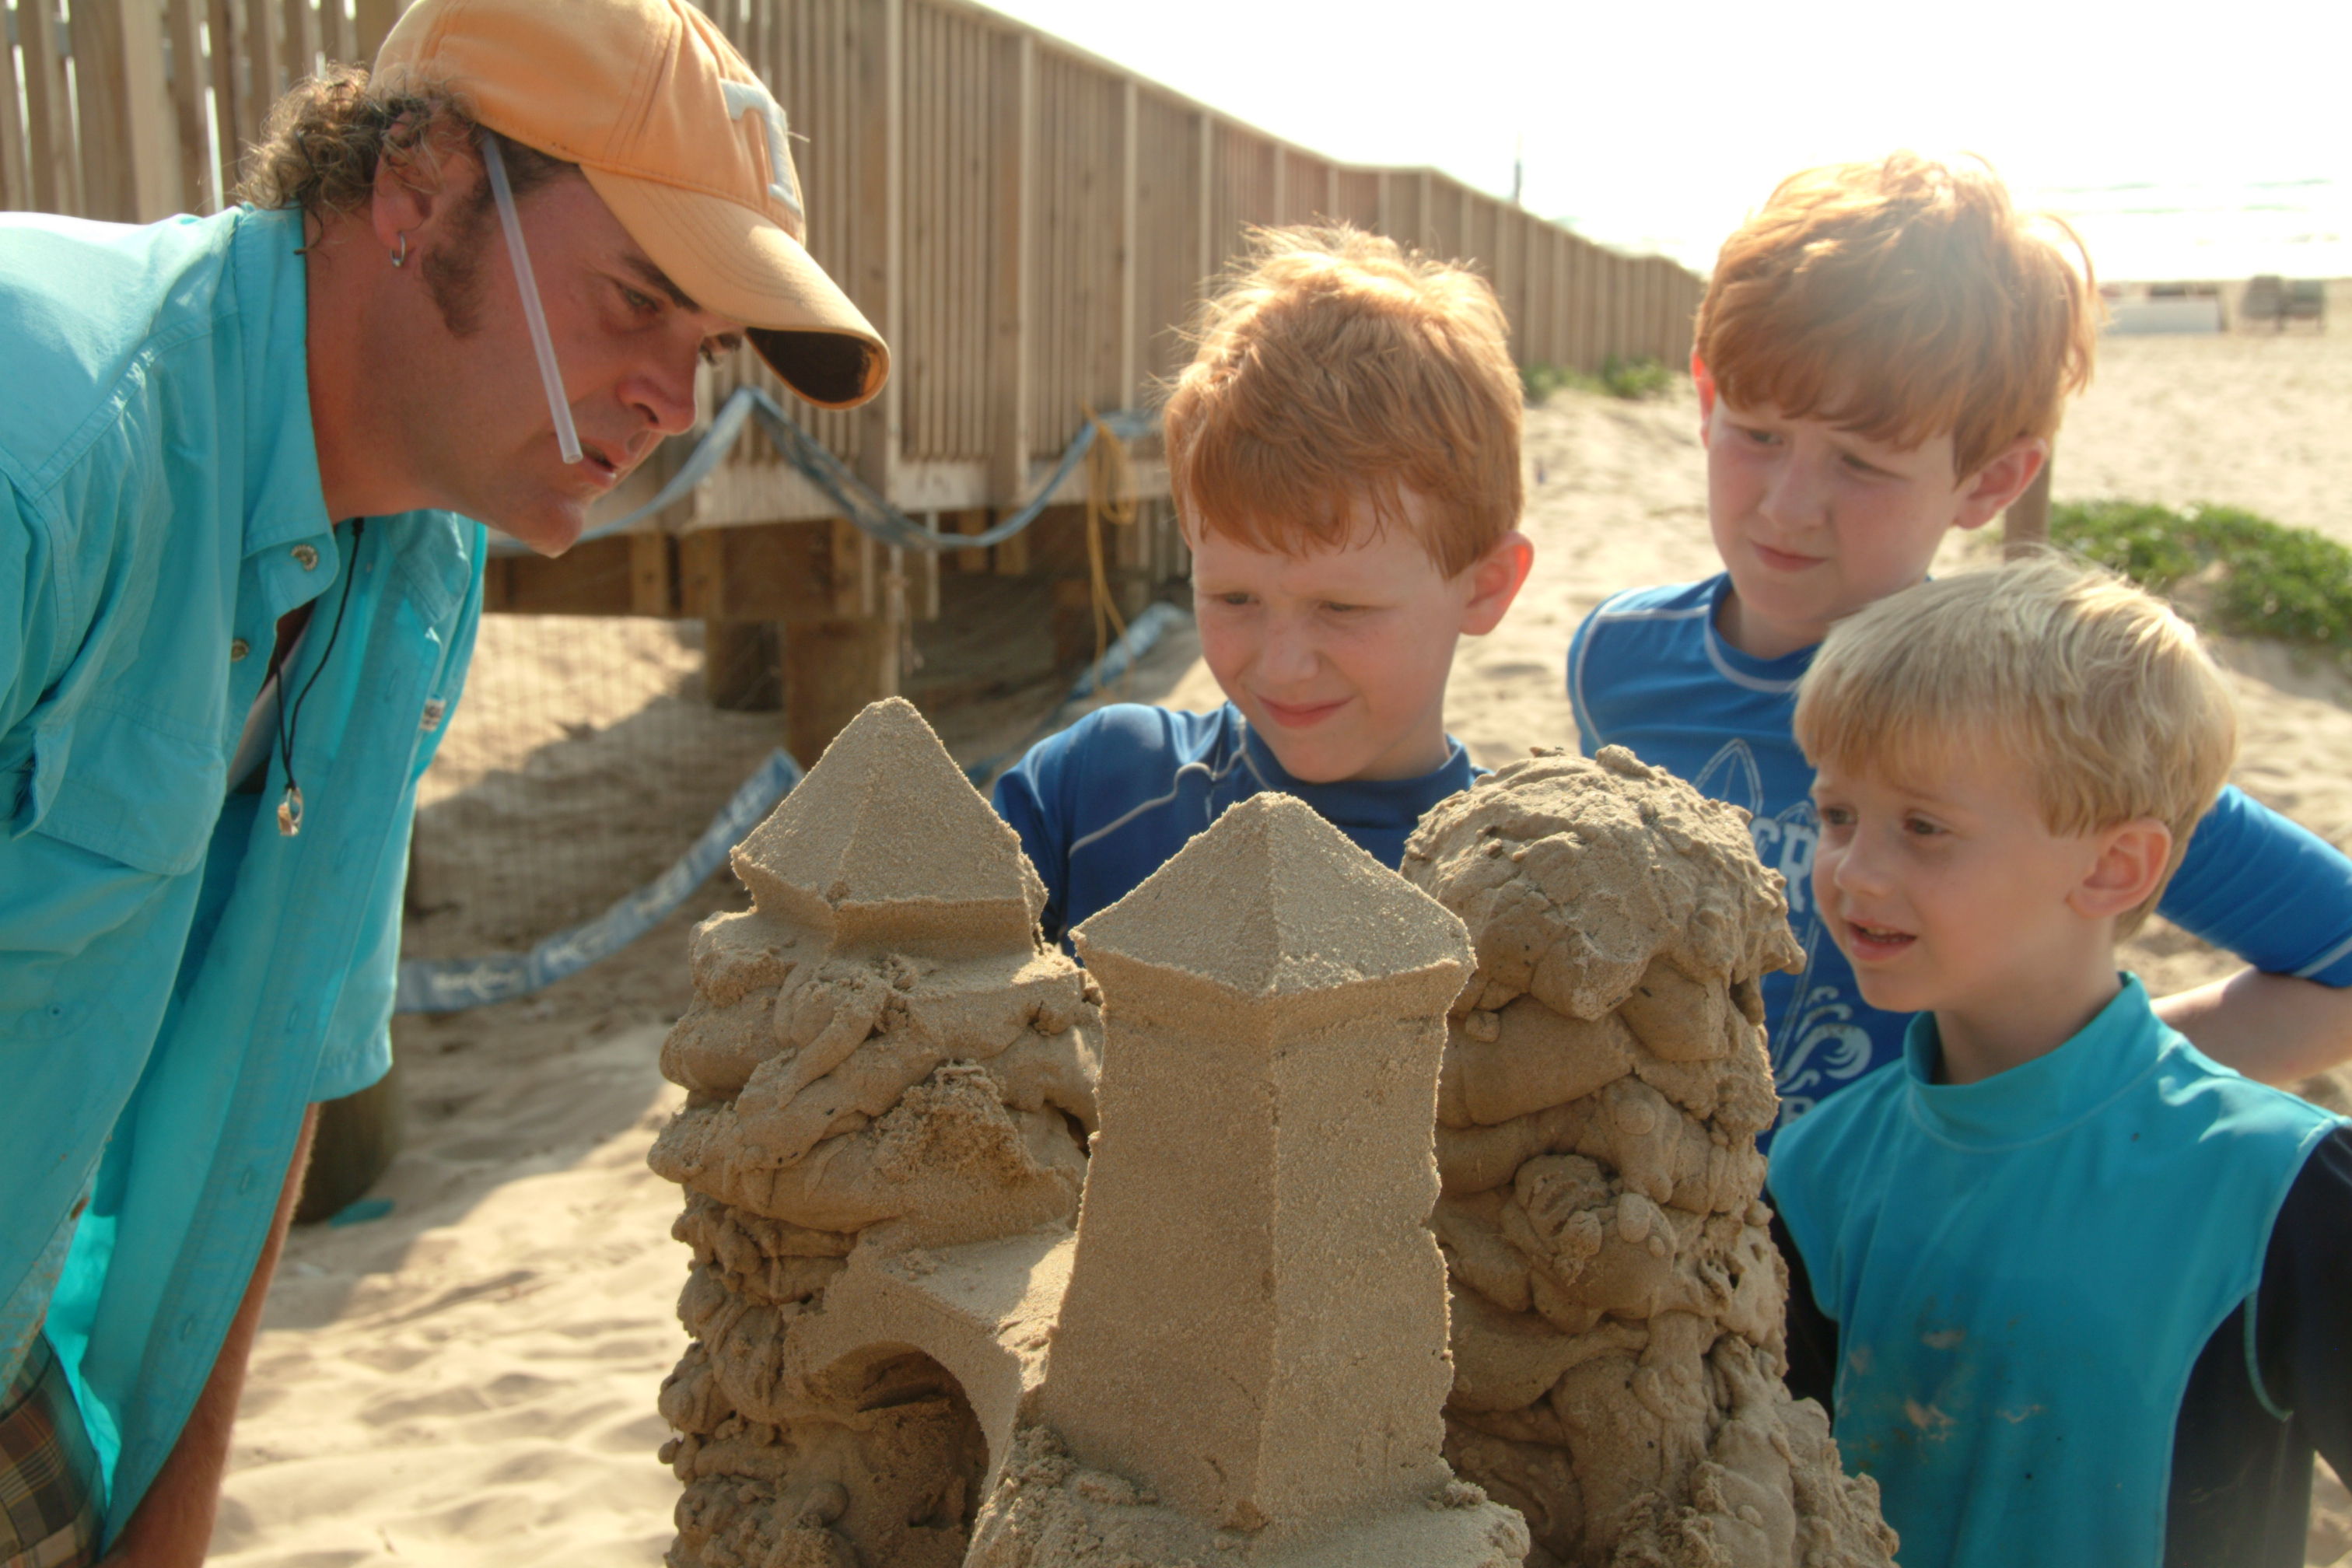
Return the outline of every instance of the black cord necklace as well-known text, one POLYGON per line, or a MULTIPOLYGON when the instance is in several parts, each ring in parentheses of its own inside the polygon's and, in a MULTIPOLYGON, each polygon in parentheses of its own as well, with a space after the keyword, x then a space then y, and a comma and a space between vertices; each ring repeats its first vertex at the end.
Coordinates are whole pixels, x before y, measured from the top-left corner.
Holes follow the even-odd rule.
POLYGON ((343 564, 343 585, 327 642, 310 678, 290 705, 285 700, 282 667, 288 649, 282 646, 274 651, 269 677, 278 683, 279 698, 278 732, 287 781, 285 792, 277 814, 280 836, 290 837, 299 835, 303 813, 303 796, 293 773, 292 755, 300 707, 325 668, 338 638, 356 571, 364 519, 354 519, 352 547, 343 564))

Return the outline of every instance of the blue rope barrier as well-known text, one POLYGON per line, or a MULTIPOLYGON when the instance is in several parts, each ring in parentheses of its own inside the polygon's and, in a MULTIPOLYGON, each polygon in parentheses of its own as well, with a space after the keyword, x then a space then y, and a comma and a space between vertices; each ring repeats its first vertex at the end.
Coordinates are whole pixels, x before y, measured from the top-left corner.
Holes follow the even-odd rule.
MULTIPOLYGON (((527 952, 467 959, 403 960, 398 963, 394 1012, 439 1013, 460 1011, 525 996, 582 971, 631 943, 669 915, 725 861, 729 852, 778 804, 803 774, 801 766, 779 748, 743 783, 688 849, 658 878, 618 900, 600 916, 548 936, 527 952)), ((1190 618, 1177 606, 1161 601, 1148 607, 1095 665, 1082 673, 1051 715, 1017 746, 963 770, 977 788, 984 788, 1002 766, 1023 754, 1037 737, 1054 729, 1068 708, 1119 679, 1171 629, 1190 618)))
MULTIPOLYGON (((890 504, 793 420, 774 397, 757 386, 742 385, 729 396, 684 464, 649 501, 624 517, 584 531, 583 542, 628 531, 684 499, 721 464, 747 424, 755 424, 782 457, 840 509, 840 514, 879 542, 899 548, 935 552, 984 548, 1011 538, 1031 526, 1074 472, 1098 436, 1097 420, 1081 425, 1034 500, 980 535, 936 534, 890 504)), ((1099 424, 1123 441, 1143 438, 1157 432, 1157 416, 1135 409, 1099 416, 1099 424)), ((492 535, 492 554, 528 554, 528 547, 499 535, 492 535)))
POLYGON ((673 911, 719 867, 729 853, 803 776, 800 765, 780 747, 743 783, 686 853, 655 880, 624 897, 595 919, 554 933, 522 953, 500 953, 475 959, 404 960, 398 964, 394 1012, 435 1013, 464 1010, 526 995, 583 970, 629 944, 673 911))

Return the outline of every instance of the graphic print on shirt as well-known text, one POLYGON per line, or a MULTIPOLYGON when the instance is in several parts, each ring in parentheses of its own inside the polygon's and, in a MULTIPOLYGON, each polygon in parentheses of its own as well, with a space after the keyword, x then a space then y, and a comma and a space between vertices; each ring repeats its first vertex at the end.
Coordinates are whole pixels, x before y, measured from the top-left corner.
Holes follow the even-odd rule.
POLYGON ((1871 1037, 1856 1021, 1857 1002, 1845 994, 1840 963, 1824 975, 1820 960, 1824 946, 1835 953, 1811 900, 1811 875, 1819 840, 1818 815, 1811 797, 1801 797, 1775 815, 1767 816, 1760 768, 1747 738, 1727 741, 1692 782, 1701 794, 1738 805, 1749 812, 1751 839, 1759 860, 1784 877, 1791 927, 1806 954, 1805 967, 1792 981, 1784 973, 1765 976, 1769 1016, 1778 1019, 1769 1044, 1781 1107, 1775 1126, 1782 1126, 1811 1110, 1824 1095, 1862 1075, 1872 1064, 1871 1037))

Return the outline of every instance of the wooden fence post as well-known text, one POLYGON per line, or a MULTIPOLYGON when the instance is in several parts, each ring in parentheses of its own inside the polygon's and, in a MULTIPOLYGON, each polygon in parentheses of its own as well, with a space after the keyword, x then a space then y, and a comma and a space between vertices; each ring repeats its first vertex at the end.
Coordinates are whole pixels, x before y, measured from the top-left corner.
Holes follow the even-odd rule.
POLYGON ((996 505, 1011 508, 1024 503, 1033 439, 1031 415, 1033 365, 1031 280, 1034 266, 1034 171, 1038 113, 1037 64, 1034 37, 1025 31, 1002 40, 996 64, 996 208, 992 227, 995 286, 992 381, 995 404, 990 490, 996 505))
POLYGON ((356 0, 357 55, 362 61, 372 64, 385 37, 405 8, 405 0, 356 0))
POLYGON ((2004 559, 2015 559, 2047 544, 2049 534, 2049 517, 2054 447, 2032 482, 2006 510, 2003 521, 2002 543, 2004 559))
POLYGON ((1138 264, 1139 184, 1139 146, 1140 106, 1139 83, 1131 75, 1122 81, 1120 232, 1118 237, 1117 269, 1119 331, 1118 366, 1119 398, 1123 406, 1135 403, 1139 380, 1139 364, 1140 350, 1138 308, 1138 264))

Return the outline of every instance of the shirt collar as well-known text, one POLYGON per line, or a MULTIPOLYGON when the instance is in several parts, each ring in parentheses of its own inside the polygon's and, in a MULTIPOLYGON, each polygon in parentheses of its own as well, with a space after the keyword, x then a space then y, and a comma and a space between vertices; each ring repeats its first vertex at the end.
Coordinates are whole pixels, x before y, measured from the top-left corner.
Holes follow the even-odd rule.
POLYGON ((1339 827, 1390 827, 1415 823, 1436 803, 1471 785, 1475 773, 1462 744, 1448 735, 1448 757, 1435 771, 1412 778, 1383 780, 1345 780, 1322 784, 1303 782, 1286 772, 1260 735, 1243 720, 1242 727, 1249 766, 1266 787, 1293 795, 1305 801, 1328 821, 1339 827))
POLYGON ((244 333, 242 371, 245 548, 247 554, 330 533, 309 402, 307 369, 307 279, 303 255, 304 220, 299 208, 241 213, 231 244, 231 272, 239 321, 244 333))
POLYGON ((1914 1016, 1906 1032, 1902 1071, 1907 1075, 1911 1112, 1923 1129, 1948 1144, 1988 1150, 2020 1147, 2057 1136, 2095 1114, 2158 1068, 2167 1035, 2138 977, 2126 973, 2120 992, 2075 1036, 2041 1058, 1966 1086, 1934 1082, 1942 1050, 1933 1014, 1914 1016))

